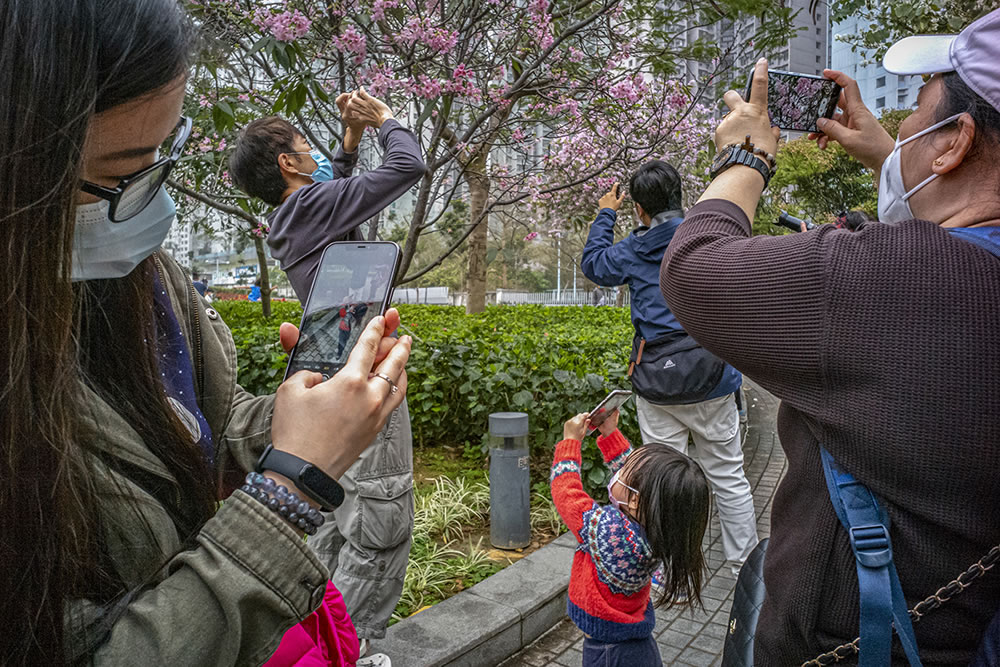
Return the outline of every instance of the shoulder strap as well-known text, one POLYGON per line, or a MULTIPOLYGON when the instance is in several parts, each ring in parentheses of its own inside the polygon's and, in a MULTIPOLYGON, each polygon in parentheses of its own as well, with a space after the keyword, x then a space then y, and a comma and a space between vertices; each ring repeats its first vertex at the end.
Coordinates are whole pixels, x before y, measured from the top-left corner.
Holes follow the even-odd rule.
POLYGON ((840 467, 825 448, 820 448, 825 478, 833 507, 849 538, 856 560, 860 597, 860 624, 859 667, 876 667, 891 664, 892 631, 894 626, 902 644, 910 665, 914 667, 921 665, 913 629, 894 563, 888 529, 889 521, 888 516, 869 489, 840 467))

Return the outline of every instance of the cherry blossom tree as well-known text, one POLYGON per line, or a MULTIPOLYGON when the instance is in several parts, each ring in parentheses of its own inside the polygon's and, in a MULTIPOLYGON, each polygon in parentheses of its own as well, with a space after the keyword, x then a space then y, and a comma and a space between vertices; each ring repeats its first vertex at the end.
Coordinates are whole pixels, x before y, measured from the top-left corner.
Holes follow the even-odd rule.
MULTIPOLYGON (((428 169, 414 191, 399 276, 404 284, 427 274, 463 244, 468 244, 467 285, 470 311, 480 311, 485 303, 487 234, 491 216, 536 228, 548 221, 563 224, 581 219, 585 201, 592 209, 595 194, 645 159, 668 154, 692 184, 705 172, 698 156, 707 136, 709 110, 693 102, 735 78, 727 66, 741 49, 763 53, 790 34, 791 12, 767 0, 694 0, 681 4, 633 0, 361 0, 190 0, 188 6, 210 40, 191 81, 205 135, 218 142, 210 152, 195 151, 178 180, 202 199, 243 211, 247 229, 258 229, 250 221, 260 219, 259 204, 238 196, 224 178, 223 139, 229 143, 248 117, 280 112, 301 128, 313 147, 330 154, 343 135, 334 96, 361 86, 386 101, 419 137, 428 169), (745 44, 723 45, 686 37, 696 28, 750 13, 763 17, 760 30, 745 44), (467 202, 467 224, 437 258, 415 267, 416 250, 422 236, 437 232, 453 201, 467 202), (701 81, 674 80, 682 59, 697 59, 712 64, 712 74, 701 81)), ((377 219, 368 228, 373 237, 378 231, 377 219)), ((369 166, 378 159, 368 151, 369 166)))

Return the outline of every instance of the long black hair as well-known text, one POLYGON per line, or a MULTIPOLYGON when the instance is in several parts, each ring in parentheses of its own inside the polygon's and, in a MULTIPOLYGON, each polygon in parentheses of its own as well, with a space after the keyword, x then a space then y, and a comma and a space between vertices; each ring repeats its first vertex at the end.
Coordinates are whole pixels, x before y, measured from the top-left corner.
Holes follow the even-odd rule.
MULTIPOLYGON (((101 455, 79 416, 87 411, 83 387, 89 387, 123 416, 177 481, 176 487, 151 490, 172 512, 184 537, 199 527, 212 514, 214 495, 212 477, 189 435, 170 409, 158 378, 153 340, 152 259, 146 261, 124 279, 70 284, 70 270, 83 147, 93 115, 158 91, 187 72, 194 33, 175 0, 3 0, 0 6, 0 279, 4 317, 0 326, 0 579, 5 621, 0 637, 0 663, 7 665, 62 665, 70 659, 64 616, 68 599, 87 598, 99 603, 125 596, 125 581, 143 577, 114 571, 105 549, 105 529, 92 477, 101 455)), ((112 460, 99 462, 133 475, 112 460)))
POLYGON ((653 606, 672 606, 679 603, 701 604, 700 592, 706 569, 702 548, 702 541, 709 521, 710 493, 704 472, 691 458, 664 444, 650 443, 637 449, 625 464, 629 469, 628 485, 638 491, 638 521, 644 529, 654 560, 662 563, 663 590, 653 606))

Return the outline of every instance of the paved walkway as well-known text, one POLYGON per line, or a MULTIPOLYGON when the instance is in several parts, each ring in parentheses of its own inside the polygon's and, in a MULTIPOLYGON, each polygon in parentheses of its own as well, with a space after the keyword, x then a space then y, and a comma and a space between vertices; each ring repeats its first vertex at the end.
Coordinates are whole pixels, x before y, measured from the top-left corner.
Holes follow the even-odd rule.
MULTIPOLYGON (((726 633, 735 580, 724 565, 718 517, 714 514, 705 540, 710 577, 702 593, 705 610, 684 610, 656 611, 657 625, 654 632, 665 665, 686 665, 704 667, 721 664, 723 641, 726 633)), ((749 412, 748 426, 744 439, 744 464, 753 492, 758 519, 758 531, 761 538, 769 535, 771 502, 777 484, 787 465, 776 434, 777 399, 748 381, 745 386, 749 412)), ((582 663, 582 634, 569 620, 565 620, 520 653, 502 663, 501 667, 543 667, 550 666, 579 667, 582 663)))

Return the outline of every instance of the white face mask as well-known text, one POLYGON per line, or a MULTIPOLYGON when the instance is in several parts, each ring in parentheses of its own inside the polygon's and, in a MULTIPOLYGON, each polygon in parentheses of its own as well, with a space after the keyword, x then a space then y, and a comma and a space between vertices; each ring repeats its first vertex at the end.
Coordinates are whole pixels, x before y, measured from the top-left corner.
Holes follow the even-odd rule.
POLYGON ((126 276, 141 262, 152 254, 162 244, 168 233, 176 212, 174 201, 162 186, 159 191, 145 208, 135 216, 123 222, 113 223, 108 217, 109 202, 104 200, 94 203, 77 205, 71 273, 71 280, 75 282, 87 280, 120 278, 126 276))
POLYGON ((936 178, 939 174, 933 173, 909 191, 905 191, 900 160, 900 150, 902 146, 920 137, 930 133, 956 120, 962 114, 956 114, 929 127, 901 141, 897 138, 893 151, 888 155, 883 164, 880 179, 878 197, 878 218, 880 222, 891 223, 909 220, 915 218, 909 205, 908 200, 918 191, 936 178))

